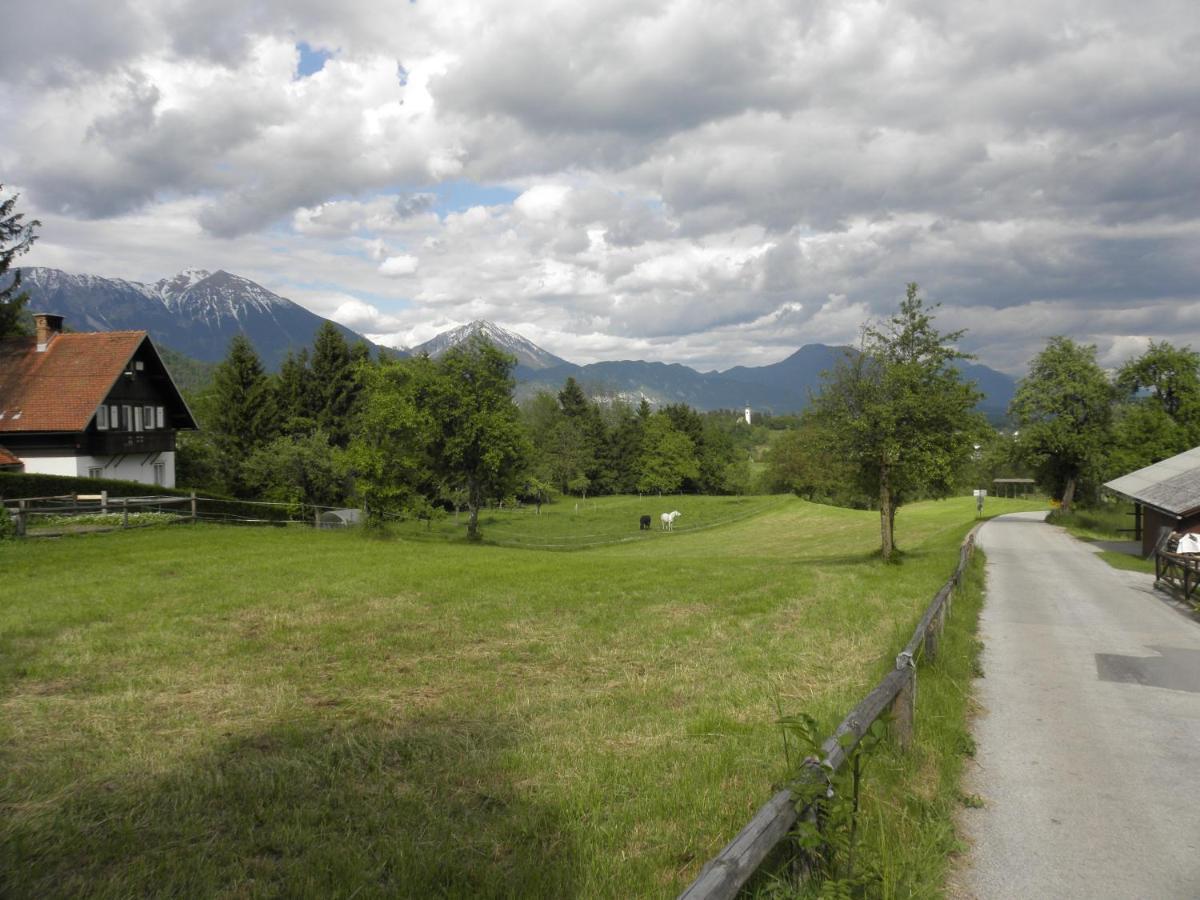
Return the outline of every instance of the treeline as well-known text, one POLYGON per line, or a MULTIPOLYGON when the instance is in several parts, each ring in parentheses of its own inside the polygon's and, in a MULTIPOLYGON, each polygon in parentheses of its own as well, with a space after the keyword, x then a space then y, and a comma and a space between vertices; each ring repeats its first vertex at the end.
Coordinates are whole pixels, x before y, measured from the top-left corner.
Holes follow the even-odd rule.
MULTIPOLYGON (((971 452, 960 458, 935 490, 923 488, 909 494, 914 498, 943 495, 947 490, 991 489, 996 477, 1031 477, 1039 488, 1069 510, 1074 502, 1093 504, 1101 500, 1103 483, 1200 445, 1200 353, 1164 342, 1151 342, 1146 350, 1111 373, 1098 364, 1096 347, 1061 337, 1052 337, 1031 364, 1010 405, 1008 427, 988 428, 964 416, 957 430, 970 433, 971 452)), ((877 482, 862 478, 854 459, 819 402, 799 418, 794 427, 776 436, 765 456, 766 469, 759 487, 768 492, 787 490, 814 501, 863 508, 878 507, 877 482)), ((826 377, 825 391, 836 379, 826 377)), ((841 422, 843 432, 852 423, 841 422)))
POLYGON ((1102 483, 1200 445, 1200 353, 1164 342, 1151 342, 1144 353, 1128 361, 1113 373, 1106 372, 1096 361, 1096 348, 1061 336, 1052 338, 1031 364, 1028 375, 1019 384, 1010 411, 1016 433, 1012 441, 1012 454, 1028 466, 1040 483, 1068 511, 1077 497, 1086 504, 1100 500, 1102 483))
MULTIPOLYGON (((732 411, 702 414, 681 403, 654 410, 643 400, 638 407, 619 401, 602 403, 588 398, 578 383, 569 378, 557 394, 542 392, 518 407, 513 400, 513 360, 482 340, 451 349, 439 359, 372 357, 365 344, 349 345, 335 328, 325 324, 316 335, 313 347, 288 356, 277 375, 268 374, 247 338, 237 336, 206 387, 188 393, 202 430, 178 435, 177 481, 237 496, 322 505, 361 504, 376 518, 388 515, 434 516, 447 509, 468 509, 473 534, 478 511, 486 503, 517 499, 539 504, 561 495, 586 496, 617 493, 744 493, 763 486, 752 478, 751 457, 756 446, 767 443, 768 427, 749 424, 732 411)), ((775 429, 787 426, 789 418, 769 421, 775 429)))

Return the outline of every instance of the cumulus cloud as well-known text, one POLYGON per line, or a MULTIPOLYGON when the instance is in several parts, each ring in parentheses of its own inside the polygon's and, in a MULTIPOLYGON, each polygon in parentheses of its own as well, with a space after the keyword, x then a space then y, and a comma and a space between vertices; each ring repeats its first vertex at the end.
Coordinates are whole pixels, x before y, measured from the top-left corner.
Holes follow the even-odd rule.
POLYGON ((160 276, 192 263, 236 271, 349 324, 406 344, 481 315, 515 326, 566 359, 640 355, 716 367, 782 358, 803 342, 852 342, 863 319, 888 314, 913 279, 983 361, 1017 371, 1050 334, 1071 333, 1113 359, 1161 336, 1200 344, 1200 155, 1200 88, 1193 74, 1200 24, 1185 0, 975 6, 967 17, 949 0, 894 4, 838 0, 797 5, 782 0, 574 3, 539 0, 499 11, 463 0, 421 5, 285 0, 94 4, 52 0, 20 8, 6 18, 7 49, 0 63, 0 115, 23 124, 0 137, 0 167, 46 224, 29 263, 132 277, 160 276), (299 42, 336 51, 319 71, 296 80, 299 42), (501 185, 513 202, 490 200, 487 190, 501 185))
POLYGON ((379 266, 379 272, 385 276, 394 278, 412 275, 417 272, 419 261, 417 257, 410 255, 388 256, 379 266))

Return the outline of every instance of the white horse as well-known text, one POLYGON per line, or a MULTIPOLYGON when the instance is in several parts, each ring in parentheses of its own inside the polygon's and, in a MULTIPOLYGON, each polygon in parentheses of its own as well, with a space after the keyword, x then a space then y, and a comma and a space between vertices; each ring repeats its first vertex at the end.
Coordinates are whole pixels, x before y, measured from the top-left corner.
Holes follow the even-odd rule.
POLYGON ((682 514, 678 511, 671 511, 673 512, 661 514, 660 518, 662 525, 662 530, 667 531, 673 531, 673 522, 682 514))

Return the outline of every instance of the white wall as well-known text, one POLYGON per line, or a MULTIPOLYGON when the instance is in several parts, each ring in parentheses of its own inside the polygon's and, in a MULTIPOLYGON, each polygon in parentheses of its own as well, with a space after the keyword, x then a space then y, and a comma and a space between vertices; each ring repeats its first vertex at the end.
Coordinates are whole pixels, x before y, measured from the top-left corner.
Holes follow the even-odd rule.
POLYGON ((158 454, 129 454, 122 456, 39 456, 31 455, 21 456, 26 472, 83 477, 87 477, 90 468, 97 467, 103 469, 101 477, 139 482, 154 485, 154 462, 164 463, 165 467, 163 487, 175 487, 175 453, 171 451, 158 454))
POLYGON ((74 476, 79 475, 75 456, 48 456, 20 455, 19 457, 24 464, 24 471, 28 473, 74 476))

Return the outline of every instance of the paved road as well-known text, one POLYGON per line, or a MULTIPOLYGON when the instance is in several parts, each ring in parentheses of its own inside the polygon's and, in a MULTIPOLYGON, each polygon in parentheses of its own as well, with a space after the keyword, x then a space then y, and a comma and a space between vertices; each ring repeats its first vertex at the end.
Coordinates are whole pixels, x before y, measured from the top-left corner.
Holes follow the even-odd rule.
POLYGON ((979 537, 987 556, 988 594, 981 622, 984 678, 976 684, 983 710, 974 727, 978 751, 965 788, 984 797, 985 808, 964 811, 962 823, 973 849, 958 879, 961 896, 980 898, 1200 898, 1200 624, 1164 601, 1152 588, 1152 576, 1111 569, 1089 547, 1041 521, 1041 514, 1016 514, 989 521, 979 537))

